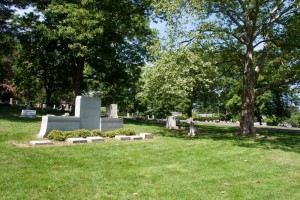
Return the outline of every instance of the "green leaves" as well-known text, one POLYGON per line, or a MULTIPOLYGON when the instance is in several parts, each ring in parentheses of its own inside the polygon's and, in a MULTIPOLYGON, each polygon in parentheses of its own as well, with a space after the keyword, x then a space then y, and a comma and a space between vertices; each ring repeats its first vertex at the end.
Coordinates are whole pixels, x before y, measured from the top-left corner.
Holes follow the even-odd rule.
POLYGON ((145 98, 148 104, 152 105, 152 109, 157 110, 163 107, 165 108, 165 114, 177 108, 186 111, 186 110, 190 112, 192 108, 191 105, 196 102, 198 95, 203 91, 199 88, 204 88, 211 84, 217 72, 210 62, 205 61, 205 55, 200 53, 189 50, 181 49, 175 52, 163 53, 158 61, 148 66, 145 70, 144 85, 144 91, 139 95, 145 98))

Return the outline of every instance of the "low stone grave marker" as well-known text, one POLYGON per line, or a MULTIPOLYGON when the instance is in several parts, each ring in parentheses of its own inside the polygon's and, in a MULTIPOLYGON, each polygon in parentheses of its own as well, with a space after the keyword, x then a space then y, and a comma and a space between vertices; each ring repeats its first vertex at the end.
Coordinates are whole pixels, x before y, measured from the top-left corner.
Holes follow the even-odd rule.
POLYGON ((34 146, 41 145, 53 145, 52 141, 48 140, 37 140, 33 141, 30 141, 30 144, 34 146))
POLYGON ((141 136, 135 135, 133 136, 129 136, 130 138, 130 140, 143 140, 143 137, 141 136))
POLYGON ((97 142, 104 142, 104 138, 99 136, 94 136, 92 137, 86 137, 88 143, 97 142))
POLYGON ((132 139, 129 137, 131 136, 122 135, 118 135, 114 137, 116 138, 115 139, 123 141, 132 139))
POLYGON ((150 133, 140 133, 140 136, 144 139, 153 139, 153 135, 150 133))
POLYGON ((21 112, 20 117, 23 118, 32 118, 30 119, 36 118, 36 110, 27 110, 23 109, 21 112))
POLYGON ((67 143, 71 144, 78 143, 87 143, 87 139, 83 138, 68 138, 67 141, 67 143))

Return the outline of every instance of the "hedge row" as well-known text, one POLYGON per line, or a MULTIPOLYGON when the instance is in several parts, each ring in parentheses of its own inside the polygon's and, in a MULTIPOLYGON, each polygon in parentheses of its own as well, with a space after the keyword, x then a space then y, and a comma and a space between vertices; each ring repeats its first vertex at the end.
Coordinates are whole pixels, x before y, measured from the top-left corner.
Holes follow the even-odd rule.
POLYGON ((51 140, 64 141, 68 138, 75 138, 80 137, 84 138, 92 136, 110 137, 114 137, 117 135, 136 135, 135 131, 131 129, 127 128, 121 128, 119 129, 108 131, 103 132, 99 130, 94 130, 90 131, 85 129, 81 129, 72 131, 68 131, 52 130, 47 136, 47 138, 51 140))

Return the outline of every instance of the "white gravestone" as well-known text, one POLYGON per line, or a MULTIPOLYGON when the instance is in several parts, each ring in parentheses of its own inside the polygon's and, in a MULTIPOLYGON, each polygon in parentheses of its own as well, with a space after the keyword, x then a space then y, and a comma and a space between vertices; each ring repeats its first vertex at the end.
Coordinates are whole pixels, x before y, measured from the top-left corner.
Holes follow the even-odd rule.
POLYGON ((118 104, 112 104, 109 106, 109 109, 108 114, 109 112, 108 117, 109 118, 118 118, 117 105, 118 104))
POLYGON ((166 128, 170 129, 174 129, 178 128, 176 125, 176 120, 175 116, 169 116, 168 118, 167 116, 166 128))
POLYGON ((23 118, 36 118, 36 110, 22 110, 21 113, 20 117, 23 118))

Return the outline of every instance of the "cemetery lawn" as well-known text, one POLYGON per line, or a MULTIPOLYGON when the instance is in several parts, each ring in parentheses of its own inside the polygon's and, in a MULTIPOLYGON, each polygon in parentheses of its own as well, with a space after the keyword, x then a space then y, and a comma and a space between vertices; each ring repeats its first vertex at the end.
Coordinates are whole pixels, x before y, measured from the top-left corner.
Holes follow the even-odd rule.
POLYGON ((186 136, 186 131, 168 130, 164 128, 164 124, 149 122, 144 122, 125 119, 125 127, 134 129, 138 132, 150 132, 154 134, 154 139, 139 141, 118 141, 110 139, 103 143, 68 145, 56 145, 44 147, 31 147, 27 145, 31 139, 35 141, 41 125, 41 115, 36 119, 21 119, 17 116, 22 112, 18 108, 0 105, 0 199, 81 199, 139 199, 143 200, 148 199, 162 200, 169 199, 210 199, 300 199, 300 133, 290 133, 262 130, 258 131, 262 136, 258 138, 240 137, 235 136, 238 127, 229 127, 202 125, 196 126, 201 130, 202 136, 191 138, 186 136))

